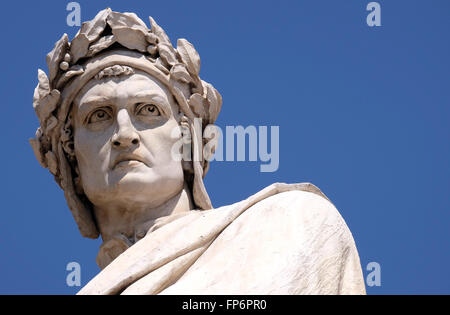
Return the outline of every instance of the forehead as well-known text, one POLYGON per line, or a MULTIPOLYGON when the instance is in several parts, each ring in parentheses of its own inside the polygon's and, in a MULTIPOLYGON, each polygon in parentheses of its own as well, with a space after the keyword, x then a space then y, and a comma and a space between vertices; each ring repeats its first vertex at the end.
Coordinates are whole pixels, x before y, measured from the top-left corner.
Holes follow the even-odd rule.
POLYGON ((101 99, 108 99, 112 101, 116 99, 129 98, 141 94, 147 94, 156 95, 163 98, 172 105, 173 101, 173 98, 169 90, 161 83, 156 79, 147 73, 137 69, 133 75, 123 75, 115 77, 105 77, 101 79, 91 79, 78 93, 73 103, 78 107, 90 99, 100 98, 101 99))

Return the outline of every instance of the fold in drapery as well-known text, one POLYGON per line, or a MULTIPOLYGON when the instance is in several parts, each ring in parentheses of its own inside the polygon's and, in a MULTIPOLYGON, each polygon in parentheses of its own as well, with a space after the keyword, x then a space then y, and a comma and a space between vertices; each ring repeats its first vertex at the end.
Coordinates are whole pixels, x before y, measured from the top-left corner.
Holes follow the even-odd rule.
POLYGON ((294 293, 310 293, 305 286, 310 287, 312 293, 364 293, 364 287, 359 260, 351 235, 338 214, 335 219, 332 211, 320 216, 320 207, 335 208, 313 184, 286 184, 276 183, 240 202, 213 210, 201 211, 195 210, 188 214, 152 231, 118 257, 85 286, 78 294, 198 294, 245 293, 276 294, 281 292, 294 293), (292 194, 293 199, 279 209, 273 209, 283 204, 283 196, 279 193, 296 191, 314 194, 292 194), (220 268, 239 277, 235 283, 222 282, 220 268), (327 285, 330 289, 320 291, 317 287, 324 282, 323 278, 348 282, 327 285), (330 247, 324 261, 313 252, 317 246, 325 248, 330 247), (207 262, 215 263, 214 256, 221 257, 230 257, 229 262, 220 260, 216 266, 207 262), (240 255, 244 255, 249 270, 238 264, 240 255), (279 275, 277 260, 279 266, 284 266, 290 275, 279 275), (259 246, 253 245, 264 233, 267 240, 259 246), (249 230, 245 233, 239 232, 241 228, 238 224, 249 225, 249 230), (262 220, 258 228, 250 227, 252 221, 262 220), (320 265, 318 270, 307 266, 312 261, 320 265), (308 250, 313 260, 303 253, 300 244, 308 250), (244 237, 239 244, 233 244, 232 238, 244 237), (275 265, 261 263, 269 259, 275 259, 275 265), (319 210, 310 209, 298 210, 303 206, 318 208, 319 210), (274 247, 279 248, 281 253, 269 252, 274 247), (304 221, 306 226, 309 222, 317 227, 302 227, 304 221), (278 273, 277 278, 271 281, 271 273, 278 273), (276 242, 272 242, 271 233, 278 237, 276 242), (298 212, 304 212, 307 216, 299 217, 298 212), (267 200, 274 195, 280 195, 275 199, 267 200), (281 231, 270 231, 274 226, 281 231), (244 277, 249 277, 249 283, 244 282, 244 277), (242 216, 250 208, 255 209, 242 216), (254 229, 258 235, 250 235, 254 229), (320 233, 328 227, 329 232, 320 233), (247 257, 244 253, 251 253, 251 257, 247 257), (238 292, 239 288, 246 292, 238 292), (224 268, 227 263, 229 268, 224 268))

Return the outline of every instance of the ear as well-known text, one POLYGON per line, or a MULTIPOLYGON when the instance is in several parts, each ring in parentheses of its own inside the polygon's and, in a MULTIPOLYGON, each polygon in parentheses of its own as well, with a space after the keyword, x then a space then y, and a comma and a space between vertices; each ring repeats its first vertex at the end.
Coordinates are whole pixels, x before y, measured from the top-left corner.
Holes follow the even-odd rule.
POLYGON ((64 151, 68 156, 71 162, 76 159, 75 158, 74 144, 73 135, 72 114, 70 113, 64 126, 61 136, 60 141, 62 142, 62 146, 64 151))

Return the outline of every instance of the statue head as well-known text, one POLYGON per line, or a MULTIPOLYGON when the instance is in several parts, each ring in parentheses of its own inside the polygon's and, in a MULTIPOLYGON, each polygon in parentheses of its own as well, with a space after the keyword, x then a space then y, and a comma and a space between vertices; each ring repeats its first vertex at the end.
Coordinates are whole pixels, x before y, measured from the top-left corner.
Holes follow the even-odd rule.
POLYGON ((40 164, 49 169, 64 192, 69 207, 83 236, 96 239, 99 234, 92 207, 112 203, 140 203, 156 207, 187 185, 192 193, 194 206, 199 209, 211 209, 212 205, 202 180, 208 169, 208 160, 202 156, 203 139, 194 126, 195 119, 202 121, 200 133, 213 126, 222 105, 221 96, 213 86, 199 78, 200 58, 193 46, 186 39, 179 39, 175 49, 162 28, 150 17, 151 30, 135 14, 113 12, 109 8, 99 12, 93 20, 84 23, 72 42, 65 33, 47 56, 48 77, 42 70, 38 70, 38 84, 35 90, 33 104, 40 123, 36 136, 30 143, 40 164), (182 135, 174 136, 174 130, 180 126, 191 134, 193 152, 199 153, 201 158, 181 161, 174 159, 172 152, 174 145, 182 135))
POLYGON ((105 69, 95 78, 90 80, 80 91, 73 102, 71 114, 73 133, 74 152, 79 181, 77 182, 78 190, 83 192, 92 203, 98 207, 143 208, 155 208, 184 188, 184 174, 182 164, 177 160, 172 158, 172 149, 179 140, 173 132, 183 114, 179 112, 178 106, 169 90, 148 73, 125 66, 116 65, 105 69), (122 67, 114 76, 105 75, 108 71, 122 67))

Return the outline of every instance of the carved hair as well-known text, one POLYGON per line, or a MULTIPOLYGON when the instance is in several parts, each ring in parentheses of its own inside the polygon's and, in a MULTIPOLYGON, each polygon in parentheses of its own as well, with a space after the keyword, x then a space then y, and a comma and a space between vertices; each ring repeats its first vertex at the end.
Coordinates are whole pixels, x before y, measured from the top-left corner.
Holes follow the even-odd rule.
POLYGON ((103 78, 104 77, 115 77, 123 75, 130 75, 135 73, 134 69, 128 66, 115 65, 106 68, 100 71, 95 77, 95 79, 99 80, 103 78))

